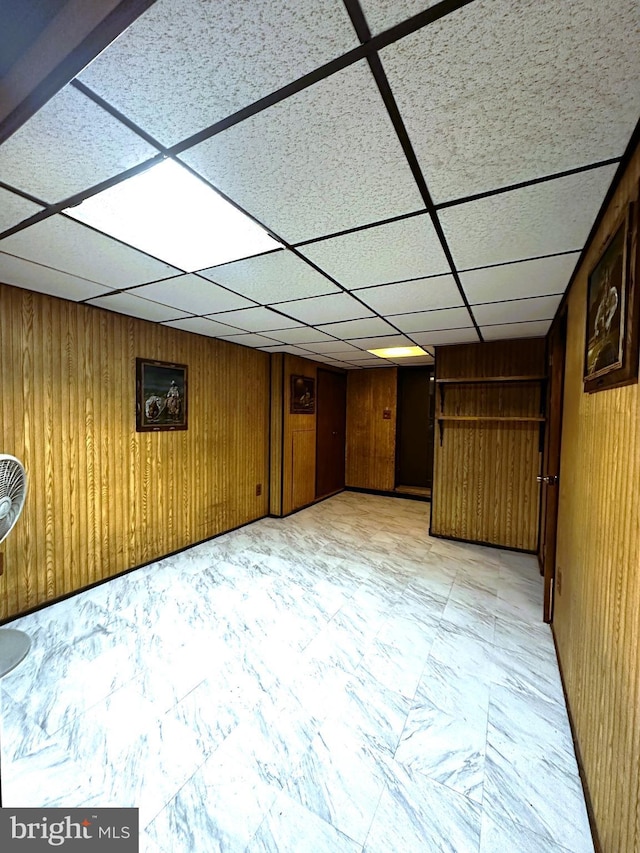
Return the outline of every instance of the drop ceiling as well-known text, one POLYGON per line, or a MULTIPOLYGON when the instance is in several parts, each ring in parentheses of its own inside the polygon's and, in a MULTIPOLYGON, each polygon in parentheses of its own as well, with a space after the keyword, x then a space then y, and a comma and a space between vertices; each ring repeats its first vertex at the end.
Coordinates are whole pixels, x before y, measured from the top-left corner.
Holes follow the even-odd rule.
POLYGON ((159 0, 0 146, 0 281, 268 352, 289 352, 339 367, 361 369, 393 363, 369 355, 368 348, 421 345, 429 355, 395 363, 428 363, 436 345, 545 335, 620 163, 632 139, 640 112, 640 4, 635 0, 606 4, 590 0, 445 0, 439 4, 414 0, 215 0, 159 0), (173 158, 233 202, 278 241, 274 250, 200 270, 183 270, 73 219, 65 210, 165 158, 173 158))

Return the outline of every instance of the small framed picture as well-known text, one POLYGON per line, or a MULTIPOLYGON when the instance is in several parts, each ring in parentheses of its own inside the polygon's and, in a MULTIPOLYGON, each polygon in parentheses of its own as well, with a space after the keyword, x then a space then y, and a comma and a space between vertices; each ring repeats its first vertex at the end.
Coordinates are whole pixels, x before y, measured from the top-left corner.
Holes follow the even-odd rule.
POLYGON ((187 365, 136 358, 136 431, 152 431, 187 430, 187 365))
POLYGON ((315 378, 307 377, 300 375, 291 375, 291 401, 290 412, 293 414, 315 414, 315 378))
POLYGON ((637 379, 638 367, 638 299, 636 283, 636 257, 637 247, 635 215, 637 205, 629 205, 624 217, 616 226, 603 246, 598 260, 588 277, 587 296, 587 310, 584 361, 584 391, 592 392, 630 383, 637 379))

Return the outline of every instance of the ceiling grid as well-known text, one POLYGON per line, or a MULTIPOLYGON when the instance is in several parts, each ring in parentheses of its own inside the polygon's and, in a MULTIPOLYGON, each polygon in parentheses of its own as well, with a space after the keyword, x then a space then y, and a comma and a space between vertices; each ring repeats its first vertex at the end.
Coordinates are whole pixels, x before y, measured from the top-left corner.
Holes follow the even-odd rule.
POLYGON ((525 0, 518 4, 505 0, 257 0, 253 3, 156 0, 126 31, 0 146, 0 281, 266 351, 289 352, 350 369, 432 362, 433 346, 545 335, 626 151, 634 141, 640 110, 640 8, 635 0, 621 0, 613 10, 593 0, 525 0), (162 163, 171 159, 219 194, 276 241, 273 251, 252 250, 224 264, 187 270, 77 220, 73 208, 162 163), (424 347, 427 355, 403 361, 375 358, 366 350, 400 345, 424 347))

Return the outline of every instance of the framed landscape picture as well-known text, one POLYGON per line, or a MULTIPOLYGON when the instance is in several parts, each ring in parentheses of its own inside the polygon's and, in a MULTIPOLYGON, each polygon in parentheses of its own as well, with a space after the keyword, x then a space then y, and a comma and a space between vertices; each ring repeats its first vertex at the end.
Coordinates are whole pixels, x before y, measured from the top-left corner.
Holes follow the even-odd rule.
POLYGON ((587 289, 587 310, 584 361, 584 391, 592 392, 630 383, 637 379, 638 367, 638 298, 636 282, 637 274, 637 205, 629 205, 624 217, 617 224, 603 246, 598 260, 589 275, 587 289))
POLYGON ((291 375, 291 401, 290 412, 293 414, 315 414, 315 378, 298 375, 291 375))
POLYGON ((154 431, 183 430, 187 429, 187 365, 136 358, 136 431, 154 431))

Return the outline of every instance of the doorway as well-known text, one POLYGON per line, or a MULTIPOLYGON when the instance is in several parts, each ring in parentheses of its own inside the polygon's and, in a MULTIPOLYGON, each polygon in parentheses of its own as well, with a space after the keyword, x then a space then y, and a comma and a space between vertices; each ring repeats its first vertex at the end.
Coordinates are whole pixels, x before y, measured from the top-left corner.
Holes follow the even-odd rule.
POLYGON ((430 498, 433 478, 435 395, 434 373, 432 367, 398 368, 398 398, 396 452, 396 482, 395 491, 430 498))
POLYGON ((331 371, 319 368, 317 372, 316 411, 316 498, 322 498, 344 489, 345 483, 346 404, 346 374, 331 371))
POLYGON ((567 318, 565 309, 553 326, 548 339, 547 362, 547 384, 546 409, 547 415, 541 481, 540 533, 539 538, 538 558, 544 581, 543 619, 547 624, 553 621, 554 592, 556 585, 556 545, 559 495, 560 459, 562 424, 567 318))

